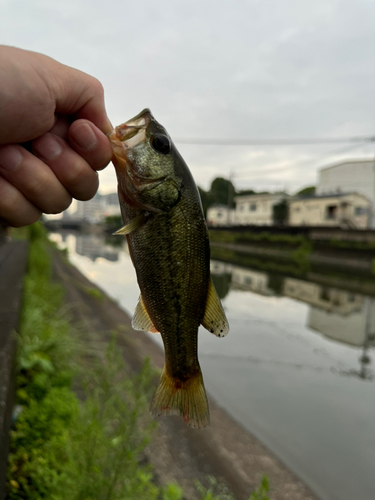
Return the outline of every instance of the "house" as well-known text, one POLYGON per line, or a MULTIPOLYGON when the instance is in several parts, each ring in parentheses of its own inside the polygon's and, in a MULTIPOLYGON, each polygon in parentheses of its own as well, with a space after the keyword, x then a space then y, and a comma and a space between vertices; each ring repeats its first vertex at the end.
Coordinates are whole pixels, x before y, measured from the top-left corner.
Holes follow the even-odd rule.
POLYGON ((289 203, 289 224, 292 226, 338 226, 355 229, 363 229, 367 228, 370 219, 371 203, 365 196, 357 193, 338 193, 336 194, 325 194, 302 197, 292 199, 289 203))
POLYGON ((353 160, 343 162, 326 167, 320 170, 318 174, 318 181, 316 190, 316 194, 321 195, 355 192, 364 196, 369 200, 371 207, 369 214, 368 227, 375 228, 375 163, 374 159, 360 160, 353 159, 353 160))
POLYGON ((208 208, 207 213, 206 220, 208 226, 222 226, 233 225, 234 219, 234 210, 227 207, 227 206, 220 204, 214 204, 208 208))
POLYGON ((267 193, 265 194, 255 194, 238 196, 234 198, 236 205, 234 216, 234 223, 242 225, 270 225, 274 224, 273 207, 289 197, 284 193, 279 193, 273 194, 267 193))

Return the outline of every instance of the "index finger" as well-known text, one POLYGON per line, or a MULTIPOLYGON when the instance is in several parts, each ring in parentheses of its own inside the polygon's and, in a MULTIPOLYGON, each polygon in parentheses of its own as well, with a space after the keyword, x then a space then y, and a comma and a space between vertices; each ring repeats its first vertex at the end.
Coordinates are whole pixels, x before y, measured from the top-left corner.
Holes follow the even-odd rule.
POLYGON ((70 115, 74 114, 78 118, 86 119, 94 123, 105 135, 113 129, 105 109, 104 100, 104 90, 102 84, 95 78, 83 72, 60 64, 59 78, 55 80, 56 86, 54 90, 56 105, 56 112, 70 115))

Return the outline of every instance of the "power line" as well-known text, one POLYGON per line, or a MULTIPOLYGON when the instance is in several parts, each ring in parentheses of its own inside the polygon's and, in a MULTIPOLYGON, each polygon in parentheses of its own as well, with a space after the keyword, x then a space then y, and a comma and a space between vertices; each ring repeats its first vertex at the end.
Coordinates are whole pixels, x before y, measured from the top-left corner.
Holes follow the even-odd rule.
POLYGON ((232 167, 232 175, 234 179, 241 177, 241 178, 248 177, 253 177, 260 174, 259 172, 266 175, 274 173, 276 174, 287 170, 296 169, 302 166, 306 167, 307 166, 315 170, 324 159, 328 163, 329 159, 336 156, 350 151, 361 146, 363 144, 353 144, 348 147, 332 150, 325 153, 292 163, 285 165, 276 167, 269 169, 255 165, 244 165, 240 167, 232 167))
POLYGON ((354 142, 358 143, 375 142, 375 136, 355 136, 353 137, 329 138, 301 138, 289 139, 285 138, 255 139, 226 139, 204 138, 175 138, 174 142, 182 144, 209 146, 241 146, 262 145, 266 146, 289 145, 299 145, 320 144, 343 143, 354 142))

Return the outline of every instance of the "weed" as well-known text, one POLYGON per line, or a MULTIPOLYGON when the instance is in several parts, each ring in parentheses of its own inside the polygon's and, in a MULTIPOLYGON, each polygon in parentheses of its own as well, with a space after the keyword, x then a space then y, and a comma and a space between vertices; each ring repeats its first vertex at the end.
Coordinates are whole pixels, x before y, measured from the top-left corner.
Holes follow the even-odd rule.
POLYGON ((249 500, 271 500, 269 496, 268 497, 269 489, 269 484, 267 476, 263 476, 262 479, 261 484, 251 495, 249 500))

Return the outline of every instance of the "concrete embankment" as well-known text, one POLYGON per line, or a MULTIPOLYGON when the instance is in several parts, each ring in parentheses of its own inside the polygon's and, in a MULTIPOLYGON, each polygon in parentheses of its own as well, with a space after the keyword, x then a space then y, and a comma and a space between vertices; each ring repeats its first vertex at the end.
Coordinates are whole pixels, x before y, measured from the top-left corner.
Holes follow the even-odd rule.
POLYGON ((322 227, 324 228, 261 226, 242 226, 233 228, 210 228, 211 246, 218 246, 239 252, 246 253, 256 256, 263 256, 269 259, 277 259, 283 261, 304 261, 313 265, 345 269, 349 271, 373 272, 375 264, 375 230, 346 230, 338 228, 322 227))
MULTIPOLYGON (((204 483, 209 474, 226 484, 239 500, 247 500, 250 494, 259 484, 263 473, 268 476, 271 486, 271 499, 276 500, 317 500, 313 493, 254 437, 229 417, 219 404, 210 399, 211 426, 200 431, 189 428, 178 417, 166 417, 161 419, 152 441, 147 449, 147 460, 152 464, 156 480, 163 483, 178 482, 184 490, 185 498, 193 500, 198 497, 194 483, 196 479, 204 483)), ((84 332, 86 346, 100 348, 110 337, 110 332, 116 330, 118 344, 126 361, 134 370, 138 370, 147 355, 156 367, 161 368, 164 361, 164 354, 146 333, 132 331, 130 318, 118 305, 88 280, 74 267, 65 261, 58 251, 54 251, 53 266, 54 279, 62 283, 66 291, 66 302, 74 323, 84 332), (93 288, 101 293, 92 293, 93 288)))
MULTIPOLYGON (((312 252, 305 256, 306 261, 314 264, 336 268, 359 269, 357 270, 372 272, 374 265, 374 255, 367 254, 363 256, 359 255, 353 255, 353 253, 334 250, 330 252, 312 252)), ((216 246, 239 252, 265 257, 271 259, 280 259, 286 261, 290 261, 295 260, 295 249, 285 249, 274 247, 274 248, 258 245, 218 242, 211 242, 211 246, 216 246)))

